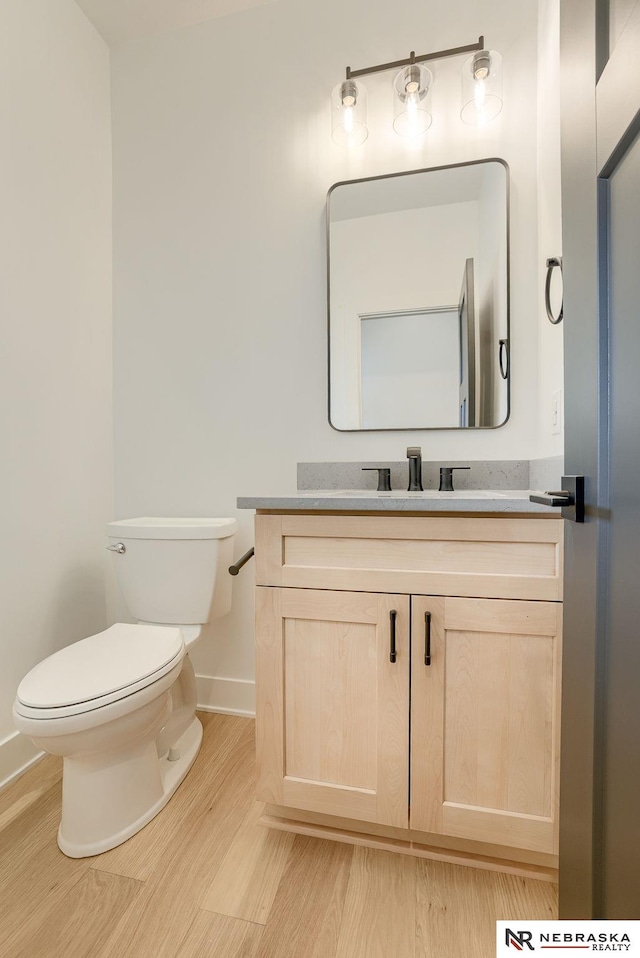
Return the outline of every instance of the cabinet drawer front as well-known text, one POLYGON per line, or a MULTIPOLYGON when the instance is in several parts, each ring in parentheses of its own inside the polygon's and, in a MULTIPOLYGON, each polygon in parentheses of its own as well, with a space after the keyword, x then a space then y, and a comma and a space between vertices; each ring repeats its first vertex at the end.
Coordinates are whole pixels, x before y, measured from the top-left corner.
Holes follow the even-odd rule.
POLYGON ((408 517, 260 515, 256 517, 256 571, 258 585, 340 590, 406 593, 548 600, 560 600, 562 584, 562 519, 447 517, 408 517))

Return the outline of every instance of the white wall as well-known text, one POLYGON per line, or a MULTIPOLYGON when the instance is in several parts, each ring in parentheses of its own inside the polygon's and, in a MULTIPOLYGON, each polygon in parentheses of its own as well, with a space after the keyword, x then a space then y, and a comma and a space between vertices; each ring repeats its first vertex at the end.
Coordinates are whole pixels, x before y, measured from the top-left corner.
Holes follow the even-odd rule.
POLYGON ((3 334, 0 355, 0 433, 2 437, 2 546, 0 550, 0 783, 36 754, 29 741, 13 732, 11 708, 19 681, 30 668, 51 652, 106 626, 103 563, 104 524, 112 512, 111 405, 111 169, 109 55, 107 47, 72 0, 4 0, 0 6, 0 172, 3 194, 0 222, 0 314, 3 334))
POLYGON ((538 456, 561 456, 564 452, 564 431, 563 412, 561 407, 559 429, 555 435, 552 430, 552 397, 557 390, 562 390, 564 381, 563 352, 564 324, 552 325, 547 319, 543 295, 546 271, 546 259, 562 255, 560 140, 559 18, 559 0, 539 0, 538 54, 538 281, 539 296, 538 325, 538 456))
MULTIPOLYGON (((536 99, 537 3, 533 0, 407 0, 400 16, 383 0, 280 0, 262 7, 176 32, 126 44, 112 51, 114 148, 116 513, 121 517, 145 514, 235 515, 236 495, 276 493, 295 486, 296 461, 400 459, 409 444, 422 445, 425 458, 526 458, 535 454, 538 321, 536 158, 536 99), (340 434, 327 423, 326 343, 325 204, 327 189, 336 181, 494 156, 510 163, 512 191, 512 420, 497 431, 340 434), (481 34, 504 55, 505 108, 495 122, 478 131, 459 122, 460 59, 434 64, 434 123, 426 137, 415 145, 404 141, 391 131, 391 76, 382 74, 369 79, 370 137, 353 155, 334 145, 330 138, 330 91, 345 69, 471 42, 481 34)), ((230 702, 249 702, 253 663, 253 570, 249 565, 237 579, 233 614, 212 627, 194 654, 197 671, 206 676, 239 679, 244 683, 202 683, 201 696, 228 690, 230 702)), ((238 555, 253 542, 252 514, 239 514, 238 555)))

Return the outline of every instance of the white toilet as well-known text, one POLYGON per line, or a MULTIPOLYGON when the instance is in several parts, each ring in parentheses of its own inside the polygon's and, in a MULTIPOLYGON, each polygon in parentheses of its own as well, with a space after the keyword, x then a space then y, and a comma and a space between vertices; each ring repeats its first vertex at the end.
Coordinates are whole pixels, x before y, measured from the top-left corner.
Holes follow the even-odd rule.
POLYGON ((166 804, 193 764, 202 739, 202 727, 196 716, 196 683, 188 651, 199 638, 202 624, 227 613, 231 605, 231 578, 228 573, 236 524, 234 519, 184 519, 138 518, 108 524, 109 549, 114 552, 118 580, 130 613, 140 624, 121 623, 60 650, 32 669, 20 684, 13 709, 15 727, 43 750, 64 757, 62 818, 58 834, 59 848, 71 858, 93 856, 121 844, 148 823, 166 804))

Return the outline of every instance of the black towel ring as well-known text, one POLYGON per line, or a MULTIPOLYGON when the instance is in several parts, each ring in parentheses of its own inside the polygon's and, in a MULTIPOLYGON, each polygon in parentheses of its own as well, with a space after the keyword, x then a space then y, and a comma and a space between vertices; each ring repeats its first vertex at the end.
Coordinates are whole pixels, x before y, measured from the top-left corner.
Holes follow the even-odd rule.
POLYGON ((506 380, 509 375, 509 358, 508 339, 499 339, 499 366, 502 379, 506 380))
POLYGON ((553 271, 557 266, 560 269, 561 277, 563 272, 562 263, 562 257, 553 257, 546 260, 547 272, 545 286, 545 304, 547 316, 551 324, 556 325, 562 321, 563 317, 563 298, 561 301, 560 309, 558 315, 554 316, 551 305, 550 298, 551 282, 553 271))

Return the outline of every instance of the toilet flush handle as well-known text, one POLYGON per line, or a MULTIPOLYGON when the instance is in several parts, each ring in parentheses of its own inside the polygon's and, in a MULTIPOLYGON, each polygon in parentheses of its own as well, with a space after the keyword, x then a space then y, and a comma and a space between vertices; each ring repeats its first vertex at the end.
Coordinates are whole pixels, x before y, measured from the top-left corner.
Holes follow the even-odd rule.
POLYGON ((126 547, 123 542, 119 542, 115 544, 111 544, 107 546, 107 550, 115 552, 119 554, 126 554, 126 547))

